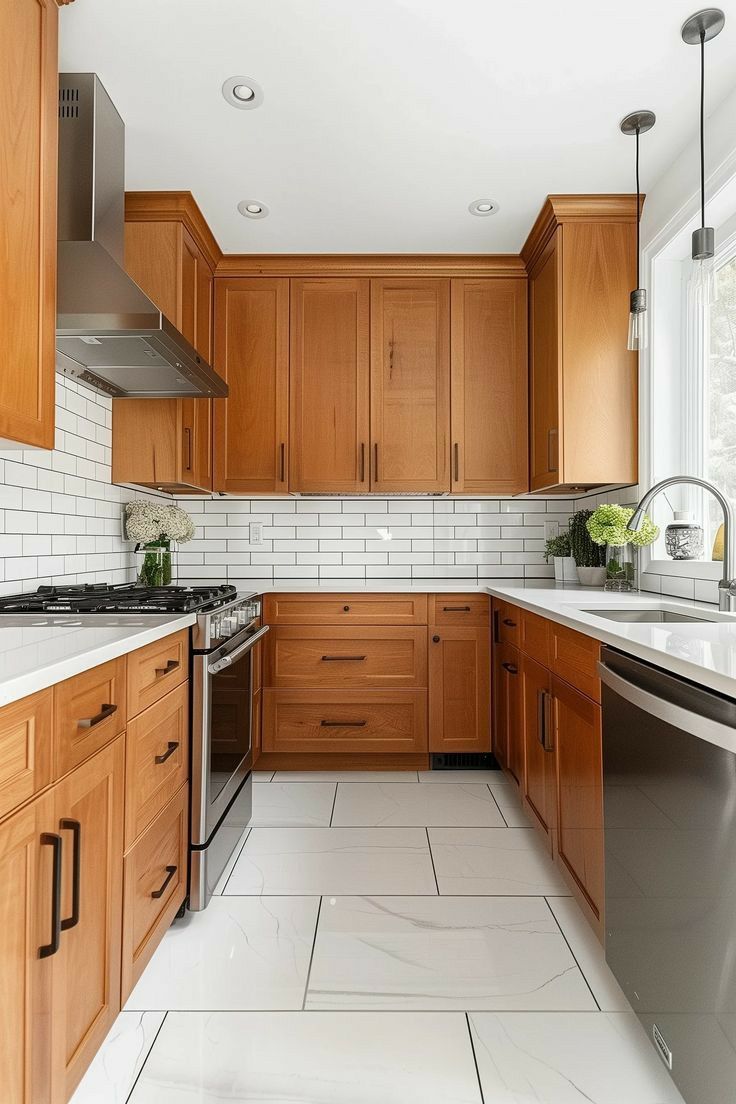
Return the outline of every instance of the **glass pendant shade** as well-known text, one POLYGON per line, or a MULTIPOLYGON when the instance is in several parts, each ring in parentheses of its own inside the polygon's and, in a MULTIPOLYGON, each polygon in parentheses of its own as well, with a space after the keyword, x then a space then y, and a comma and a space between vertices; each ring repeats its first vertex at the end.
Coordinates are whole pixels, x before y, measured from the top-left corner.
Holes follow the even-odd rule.
POLYGON ((656 121, 655 113, 646 110, 631 113, 621 120, 620 129, 624 134, 634 136, 636 141, 635 152, 636 196, 636 287, 630 294, 630 309, 628 326, 627 349, 631 351, 638 351, 646 348, 648 343, 647 306, 647 291, 640 286, 641 272, 641 242, 640 237, 641 197, 639 171, 639 154, 640 136, 652 129, 656 121))
POLYGON ((646 311, 635 312, 631 310, 629 317, 627 348, 630 351, 639 351, 646 348, 648 344, 648 336, 647 315, 646 311))
POLYGON ((688 288, 691 305, 698 309, 709 307, 717 297, 717 273, 714 256, 700 259, 693 258, 692 269, 688 288))

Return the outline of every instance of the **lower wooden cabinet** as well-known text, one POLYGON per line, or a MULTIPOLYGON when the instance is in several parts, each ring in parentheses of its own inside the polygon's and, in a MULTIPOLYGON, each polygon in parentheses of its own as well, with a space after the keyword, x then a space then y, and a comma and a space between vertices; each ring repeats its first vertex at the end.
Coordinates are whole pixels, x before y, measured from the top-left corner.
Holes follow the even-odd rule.
POLYGON ((497 644, 494 650, 493 703, 494 712, 493 753, 518 786, 523 785, 524 763, 524 743, 523 738, 520 657, 518 649, 508 644, 497 644))
POLYGON ((0 708, 0 817, 8 813, 48 785, 52 777, 52 741, 50 737, 53 723, 53 691, 49 688, 0 708))
POLYGON ((411 689, 427 686, 427 636, 425 628, 404 626, 362 626, 306 627, 281 625, 273 627, 266 639, 266 677, 268 685, 275 688, 305 688, 316 687, 342 689, 351 688, 361 689, 378 688, 411 689))
POLYGON ((426 691, 334 690, 278 690, 268 689, 263 691, 263 721, 262 748, 264 752, 319 753, 418 753, 427 751, 426 691))
POLYGON ((491 752, 490 725, 490 636, 488 623, 481 627, 470 625, 438 625, 429 627, 429 752, 491 752))
POLYGON ((522 655, 521 663, 523 732, 525 767, 524 804, 531 813, 546 839, 551 854, 554 848, 554 836, 556 820, 556 764, 551 717, 550 702, 551 678, 548 670, 526 655, 522 655))
POLYGON ((130 721, 127 734, 125 840, 127 848, 158 814, 188 778, 188 683, 185 682, 130 721))

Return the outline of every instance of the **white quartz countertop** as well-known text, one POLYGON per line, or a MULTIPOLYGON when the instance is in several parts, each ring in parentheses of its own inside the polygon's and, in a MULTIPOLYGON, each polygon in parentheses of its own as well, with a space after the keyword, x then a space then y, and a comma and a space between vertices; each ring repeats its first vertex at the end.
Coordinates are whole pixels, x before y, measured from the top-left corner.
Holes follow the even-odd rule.
POLYGON ((3 619, 0 623, 0 706, 10 703, 194 624, 196 619, 194 614, 170 616, 156 615, 116 617, 60 615, 56 616, 27 614, 3 619))

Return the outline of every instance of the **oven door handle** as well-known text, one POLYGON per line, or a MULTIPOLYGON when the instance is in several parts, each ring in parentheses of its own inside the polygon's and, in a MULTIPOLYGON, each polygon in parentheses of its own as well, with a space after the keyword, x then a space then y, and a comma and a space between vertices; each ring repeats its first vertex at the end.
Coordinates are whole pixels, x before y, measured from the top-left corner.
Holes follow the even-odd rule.
POLYGON ((264 626, 251 636, 241 645, 228 654, 219 659, 207 667, 207 671, 209 675, 215 675, 230 665, 243 654, 252 649, 255 645, 269 630, 270 626, 264 626))

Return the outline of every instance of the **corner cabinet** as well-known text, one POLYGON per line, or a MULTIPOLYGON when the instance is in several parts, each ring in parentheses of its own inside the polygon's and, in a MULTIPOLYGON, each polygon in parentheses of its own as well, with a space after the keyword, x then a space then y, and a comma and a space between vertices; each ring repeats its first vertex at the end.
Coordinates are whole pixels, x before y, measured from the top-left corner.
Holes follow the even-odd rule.
POLYGON ((51 449, 54 445, 57 197, 58 125, 58 9, 55 0, 0 0, 0 24, 2 31, 0 94, 4 108, 4 123, 0 137, 0 224, 3 233, 0 254, 0 332, 3 336, 0 366, 0 447, 28 446, 51 449))

